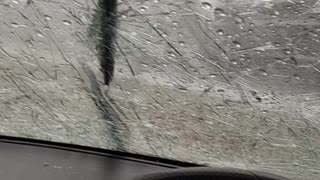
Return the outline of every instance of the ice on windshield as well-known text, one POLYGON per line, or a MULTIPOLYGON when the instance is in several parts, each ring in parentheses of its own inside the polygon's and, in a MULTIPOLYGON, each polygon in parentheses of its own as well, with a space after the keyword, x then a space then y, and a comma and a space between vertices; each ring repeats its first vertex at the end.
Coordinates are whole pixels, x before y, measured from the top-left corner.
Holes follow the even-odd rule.
POLYGON ((108 1, 88 0, 55 0, 51 1, 35 0, 1 0, 0 5, 0 54, 0 134, 77 144, 149 155, 208 165, 215 167, 233 167, 270 172, 294 179, 316 180, 320 175, 320 57, 319 53, 320 37, 320 1, 316 0, 129 0, 108 1))

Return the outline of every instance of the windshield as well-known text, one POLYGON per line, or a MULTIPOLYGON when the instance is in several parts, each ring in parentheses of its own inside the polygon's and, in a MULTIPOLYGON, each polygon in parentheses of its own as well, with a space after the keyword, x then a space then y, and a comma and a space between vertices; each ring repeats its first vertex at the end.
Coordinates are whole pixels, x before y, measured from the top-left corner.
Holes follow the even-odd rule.
POLYGON ((295 179, 316 180, 320 175, 320 120, 320 64, 319 51, 320 37, 320 1, 316 0, 123 0, 114 1, 82 0, 56 0, 52 1, 34 0, 2 0, 0 4, 0 100, 0 134, 5 135, 69 143, 148 155, 208 165, 214 167, 233 167, 265 171, 295 179))

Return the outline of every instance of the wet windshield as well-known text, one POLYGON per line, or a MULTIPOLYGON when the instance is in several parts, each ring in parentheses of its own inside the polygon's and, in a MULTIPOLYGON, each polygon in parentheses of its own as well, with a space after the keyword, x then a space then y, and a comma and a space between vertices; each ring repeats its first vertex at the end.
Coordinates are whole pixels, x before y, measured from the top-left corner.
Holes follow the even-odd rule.
POLYGON ((320 175, 320 120, 320 60, 319 56, 320 34, 320 1, 316 0, 123 0, 114 1, 82 0, 55 0, 51 1, 35 0, 2 0, 0 4, 0 100, 0 134, 5 135, 23 137, 91 146, 167 158, 219 167, 233 167, 265 171, 295 179, 316 180, 320 175))

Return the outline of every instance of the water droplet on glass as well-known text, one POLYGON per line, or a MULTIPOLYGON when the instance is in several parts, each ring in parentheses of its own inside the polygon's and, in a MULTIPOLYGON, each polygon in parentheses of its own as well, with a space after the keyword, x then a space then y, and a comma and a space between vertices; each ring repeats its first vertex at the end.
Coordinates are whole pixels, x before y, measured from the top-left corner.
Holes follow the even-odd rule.
POLYGON ((16 22, 12 22, 11 25, 11 26, 15 27, 19 27, 19 26, 16 22))
POLYGON ((173 53, 171 52, 167 54, 169 55, 168 56, 171 58, 173 58, 177 56, 173 53))
POLYGON ((231 60, 231 62, 233 65, 237 65, 237 62, 235 60, 231 60))
POLYGON ((262 75, 267 76, 269 74, 264 70, 260 70, 262 74, 262 75))
POLYGON ((67 20, 64 20, 62 21, 64 25, 71 25, 71 22, 67 20))
POLYGON ((148 65, 143 63, 142 66, 144 67, 148 67, 148 65))
POLYGON ((52 20, 52 17, 51 17, 47 15, 45 15, 44 18, 49 21, 52 20))
POLYGON ((131 32, 132 37, 133 36, 137 35, 137 33, 135 32, 131 32))
POLYGON ((222 93, 226 92, 222 89, 218 89, 217 92, 222 93))
POLYGON ((220 8, 216 8, 215 10, 215 14, 219 16, 226 16, 227 15, 224 10, 220 8))
POLYGON ((171 25, 178 26, 178 22, 175 21, 171 23, 173 24, 171 25))
POLYGON ((242 20, 244 19, 238 16, 237 15, 234 19, 234 21, 238 24, 244 23, 242 22, 245 20, 242 20))
POLYGON ((11 25, 13 27, 27 27, 27 26, 22 24, 22 25, 19 24, 15 22, 12 22, 11 25))
POLYGON ((289 50, 285 50, 285 54, 289 55, 290 53, 291 55, 291 51, 289 50))
POLYGON ((234 46, 237 48, 241 48, 241 44, 237 41, 233 41, 234 46))
POLYGON ((142 12, 146 11, 147 7, 143 6, 140 8, 141 13, 142 12))
POLYGON ((179 91, 184 92, 188 92, 188 89, 184 87, 179 87, 179 89, 178 87, 179 91))
POLYGON ((268 26, 271 27, 275 25, 274 23, 269 23, 268 26))
POLYGON ((226 107, 223 105, 216 105, 215 107, 218 109, 222 109, 226 107))
POLYGON ((40 57, 41 62, 42 61, 46 61, 47 60, 43 57, 40 57))
POLYGON ((46 26, 42 29, 47 30, 51 30, 50 27, 46 26))
POLYGON ((185 43, 183 41, 179 41, 179 45, 181 46, 185 46, 185 43))
POLYGON ((21 3, 17 0, 13 0, 12 2, 16 4, 20 4, 21 3))
POLYGON ((201 6, 203 9, 210 10, 212 9, 212 5, 208 2, 202 2, 201 6))
POLYGON ((218 30, 217 31, 218 36, 219 35, 223 35, 224 33, 224 31, 220 29, 218 30))
POLYGON ((35 34, 39 37, 43 37, 45 36, 41 33, 39 32, 35 34))

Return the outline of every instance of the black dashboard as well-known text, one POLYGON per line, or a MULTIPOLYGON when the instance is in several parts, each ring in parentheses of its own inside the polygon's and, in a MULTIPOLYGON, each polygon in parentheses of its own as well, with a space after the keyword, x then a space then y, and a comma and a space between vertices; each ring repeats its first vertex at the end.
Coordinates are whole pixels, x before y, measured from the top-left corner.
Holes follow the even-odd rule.
POLYGON ((4 136, 0 136, 0 178, 8 180, 287 180, 284 178, 264 173, 252 171, 235 169, 219 169, 204 167, 194 164, 158 158, 156 157, 139 155, 90 147, 37 140, 4 136))
POLYGON ((191 164, 166 160, 168 162, 161 162, 161 160, 156 160, 156 158, 110 151, 94 148, 57 143, 34 140, 29 140, 20 138, 6 137, 0 137, 0 175, 1 179, 14 180, 99 180, 120 180, 128 180, 139 174, 161 171, 174 168, 192 166, 191 164))

